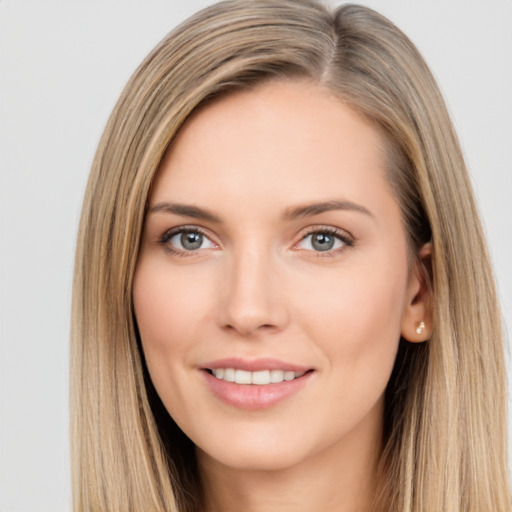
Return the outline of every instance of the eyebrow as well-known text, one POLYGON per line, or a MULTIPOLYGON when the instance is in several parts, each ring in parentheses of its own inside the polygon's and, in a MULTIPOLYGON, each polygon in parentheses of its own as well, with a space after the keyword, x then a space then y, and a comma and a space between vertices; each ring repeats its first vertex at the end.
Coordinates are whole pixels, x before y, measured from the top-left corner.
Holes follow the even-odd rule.
MULTIPOLYGON (((282 213, 282 219, 286 221, 290 221, 313 216, 330 211, 338 210, 359 212, 374 218, 372 213, 366 208, 359 204, 343 200, 331 200, 318 203, 314 203, 288 208, 282 213)), ((174 214, 215 223, 222 223, 221 219, 211 211, 197 206, 178 203, 166 202, 162 202, 152 206, 147 213, 154 213, 161 212, 174 214)))
POLYGON ((340 200, 330 200, 325 202, 306 204, 308 205, 299 206, 286 209, 282 216, 284 220, 294 220, 306 217, 314 216, 326 212, 335 210, 354 211, 367 215, 374 218, 373 214, 365 207, 356 203, 350 201, 340 200))
POLYGON ((211 222, 220 224, 221 220, 218 216, 206 209, 191 205, 167 202, 162 202, 153 206, 149 209, 148 213, 164 212, 211 222))

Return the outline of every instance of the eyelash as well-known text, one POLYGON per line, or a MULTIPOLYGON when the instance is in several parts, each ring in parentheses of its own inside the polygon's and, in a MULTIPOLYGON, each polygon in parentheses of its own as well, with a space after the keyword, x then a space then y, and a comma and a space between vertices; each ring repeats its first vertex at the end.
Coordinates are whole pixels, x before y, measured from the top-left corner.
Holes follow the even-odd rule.
POLYGON ((182 250, 172 246, 169 242, 175 235, 190 233, 198 233, 213 243, 211 240, 211 236, 207 234, 205 230, 198 226, 191 225, 189 226, 181 226, 167 230, 159 238, 158 243, 164 247, 165 251, 170 254, 182 257, 196 256, 195 251, 191 250, 182 250))
POLYGON ((345 231, 329 226, 313 226, 308 229, 306 233, 302 235, 301 240, 296 245, 312 235, 319 234, 325 234, 333 237, 339 240, 343 243, 343 246, 337 249, 332 249, 324 251, 312 251, 315 257, 332 257, 354 246, 356 242, 354 238, 345 231))
MULTIPOLYGON (((313 250, 308 252, 314 253, 315 257, 331 257, 355 245, 355 239, 346 232, 331 226, 312 226, 301 237, 299 242, 294 245, 295 247, 310 236, 317 234, 325 234, 334 237, 343 243, 342 248, 331 249, 324 251, 317 251, 313 250)), ((186 257, 195 256, 196 251, 192 250, 181 250, 168 243, 175 235, 190 233, 196 233, 200 234, 212 243, 211 237, 205 230, 198 226, 190 225, 188 226, 181 226, 167 230, 159 237, 158 242, 170 254, 182 257, 186 257)))

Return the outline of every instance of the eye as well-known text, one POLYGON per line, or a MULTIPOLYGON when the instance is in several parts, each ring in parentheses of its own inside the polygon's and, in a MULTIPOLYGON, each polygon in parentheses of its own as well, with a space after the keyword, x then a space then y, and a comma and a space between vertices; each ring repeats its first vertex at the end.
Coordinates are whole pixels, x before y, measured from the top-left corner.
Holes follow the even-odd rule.
POLYGON ((216 246, 200 229, 194 228, 177 228, 167 232, 161 237, 160 242, 161 244, 166 246, 169 251, 177 253, 184 253, 197 251, 201 249, 206 249, 215 248, 216 246))
POLYGON ((312 231, 311 231, 305 235, 296 247, 303 250, 308 250, 318 252, 334 252, 347 246, 352 246, 353 244, 352 240, 345 234, 333 228, 324 228, 312 231))

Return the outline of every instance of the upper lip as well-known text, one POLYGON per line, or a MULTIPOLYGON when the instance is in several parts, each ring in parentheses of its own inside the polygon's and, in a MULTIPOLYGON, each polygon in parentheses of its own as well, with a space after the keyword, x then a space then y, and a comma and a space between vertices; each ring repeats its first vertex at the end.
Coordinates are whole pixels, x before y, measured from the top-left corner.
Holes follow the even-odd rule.
POLYGON ((223 368, 233 368, 253 372, 267 370, 275 370, 292 371, 298 373, 305 372, 313 369, 310 367, 292 363, 272 358, 244 359, 234 357, 236 358, 226 358, 217 360, 203 364, 200 368, 212 370, 223 368))

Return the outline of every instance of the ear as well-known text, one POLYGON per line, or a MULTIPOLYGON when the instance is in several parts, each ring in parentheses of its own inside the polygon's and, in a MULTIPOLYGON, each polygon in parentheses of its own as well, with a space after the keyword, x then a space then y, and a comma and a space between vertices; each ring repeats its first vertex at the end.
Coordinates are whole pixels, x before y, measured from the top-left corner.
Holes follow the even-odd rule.
POLYGON ((431 290, 432 248, 430 241, 419 250, 415 263, 411 267, 402 317, 401 330, 402 337, 406 340, 414 343, 427 341, 430 338, 432 330, 431 290))

